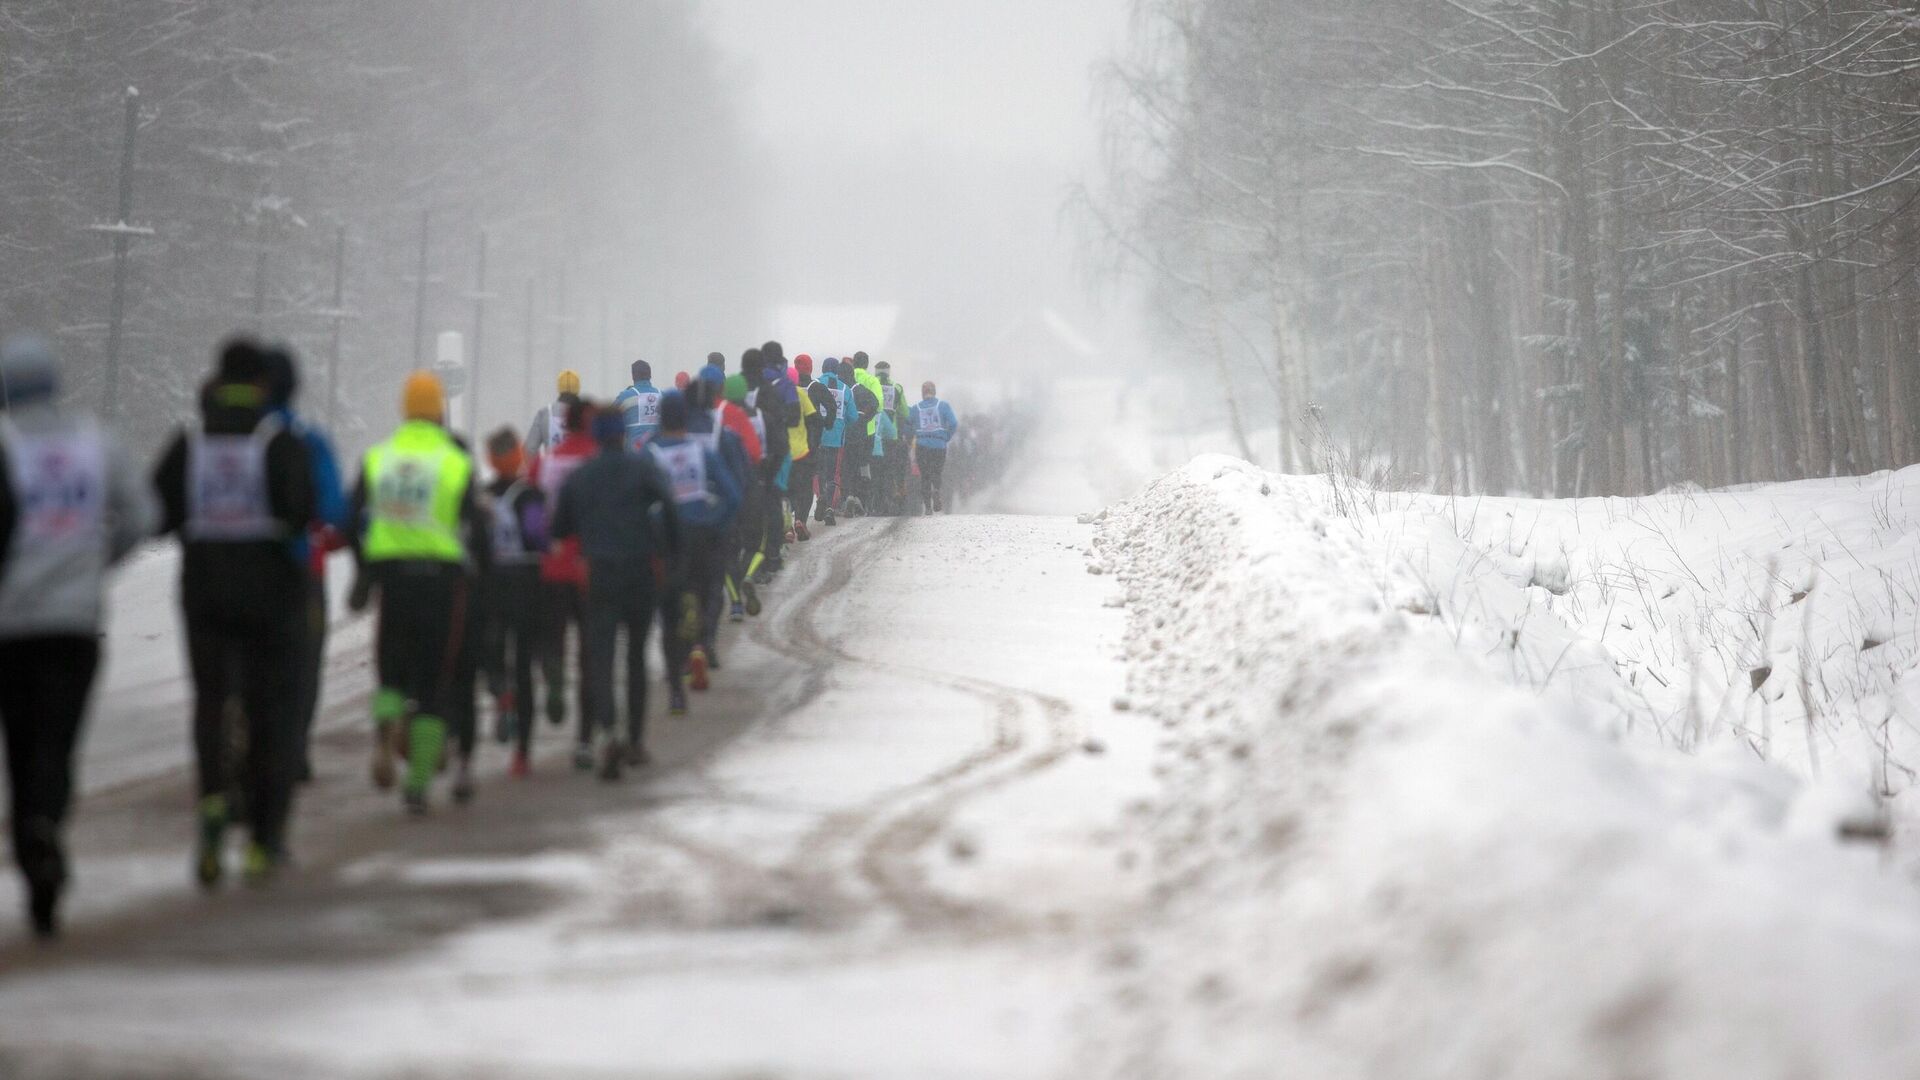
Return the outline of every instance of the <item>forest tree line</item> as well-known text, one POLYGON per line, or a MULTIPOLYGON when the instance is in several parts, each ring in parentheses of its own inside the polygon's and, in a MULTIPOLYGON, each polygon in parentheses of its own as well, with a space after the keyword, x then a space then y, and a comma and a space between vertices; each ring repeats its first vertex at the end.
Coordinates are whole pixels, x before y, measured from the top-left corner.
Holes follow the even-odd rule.
POLYGON ((116 225, 127 90, 137 89, 132 225, 153 231, 130 239, 117 419, 147 445, 192 411, 217 340, 239 327, 292 341, 307 361, 308 412, 324 408, 336 311, 341 329, 341 435, 351 446, 392 422, 399 382, 437 330, 480 331, 491 371, 479 413, 489 423, 527 416, 528 397, 550 397, 553 372, 564 366, 625 371, 625 350, 707 349, 705 328, 729 323, 754 302, 750 159, 717 61, 684 2, 469 0, 144 0, 132 3, 8 0, 0 6, 0 328, 48 333, 60 348, 71 392, 88 405, 99 401, 113 278, 113 238, 95 227, 116 225), (478 322, 482 232, 486 234, 485 322, 478 322), (428 251, 424 312, 417 287, 424 232, 428 251), (344 263, 344 305, 334 308, 335 272, 344 263))
POLYGON ((1132 44, 1107 77, 1109 170, 1082 205, 1117 262, 1144 271, 1154 315, 1204 387, 1222 386, 1233 431, 1248 453, 1312 468, 1320 421, 1348 451, 1402 482, 1458 490, 1627 495, 1666 487, 1862 473, 1920 459, 1920 8, 1877 2, 1842 5, 1806 0, 1137 0, 1132 44))

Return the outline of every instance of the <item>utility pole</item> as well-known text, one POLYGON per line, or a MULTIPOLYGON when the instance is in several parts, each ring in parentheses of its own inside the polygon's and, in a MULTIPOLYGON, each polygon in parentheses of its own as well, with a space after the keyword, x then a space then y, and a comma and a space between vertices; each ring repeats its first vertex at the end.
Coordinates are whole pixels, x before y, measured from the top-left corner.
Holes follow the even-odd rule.
POLYGON ((531 276, 527 279, 525 315, 525 354, 523 372, 523 388, 525 407, 529 409, 538 408, 534 390, 534 376, 537 331, 536 308, 537 277, 531 276))
POLYGON ((556 328, 556 351, 555 362, 558 368, 563 370, 567 368, 567 329, 571 321, 568 316, 568 287, 566 267, 564 263, 559 267, 557 309, 552 321, 556 328))
POLYGON ((611 363, 610 336, 610 302, 603 298, 600 316, 600 365, 601 377, 607 381, 606 385, 616 385, 619 381, 611 363))
POLYGON ((416 296, 413 349, 413 365, 416 370, 428 367, 425 351, 426 326, 427 289, 430 282, 429 263, 431 228, 431 208, 423 211, 417 272, 413 280, 416 286, 416 296))
POLYGON ((475 291, 470 296, 475 305, 468 389, 470 400, 470 434, 473 445, 478 448, 481 428, 480 410, 481 402, 481 372, 485 305, 490 296, 487 292, 487 270, 488 234, 483 228, 478 235, 478 261, 475 291))
POLYGON ((253 297, 253 322, 256 333, 264 337, 267 331, 266 316, 266 298, 268 275, 268 252, 264 227, 260 231, 256 261, 253 297))
POLYGON ((337 433, 340 398, 340 370, 342 347, 343 322, 351 315, 344 307, 344 292, 346 229, 342 225, 336 231, 336 250, 334 264, 334 282, 332 308, 317 313, 332 321, 331 348, 328 371, 329 396, 326 414, 328 429, 337 433))
POLYGON ((130 220, 132 215, 135 151, 139 114, 139 93, 136 87, 128 87, 125 93, 125 124, 120 166, 118 215, 115 223, 91 225, 89 231, 112 236, 114 245, 114 276, 104 377, 102 410, 109 423, 116 419, 119 370, 122 350, 129 247, 133 237, 154 236, 153 228, 133 225, 130 220))

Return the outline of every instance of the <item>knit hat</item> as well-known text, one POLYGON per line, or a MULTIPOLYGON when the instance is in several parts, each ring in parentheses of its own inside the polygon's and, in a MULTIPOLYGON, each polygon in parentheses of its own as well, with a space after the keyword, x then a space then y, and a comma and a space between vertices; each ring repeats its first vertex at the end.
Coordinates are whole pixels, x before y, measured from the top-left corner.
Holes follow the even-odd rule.
POLYGON ((571 369, 561 371, 556 382, 556 390, 558 394, 579 394, 581 390, 581 379, 578 373, 571 369))
POLYGON ((700 370, 696 377, 700 381, 704 383, 723 384, 727 378, 722 368, 717 365, 710 364, 700 370))
POLYGON ((652 381, 652 370, 650 364, 643 360, 635 360, 631 366, 631 375, 635 384, 652 381))
POLYGON ((831 375, 838 377, 841 363, 837 358, 829 357, 824 361, 822 370, 824 375, 831 375))
POLYGON ((273 345, 264 350, 265 375, 264 380, 269 405, 278 408, 289 407, 298 389, 298 377, 297 366, 290 348, 284 345, 273 345))
POLYGON ((801 354, 795 358, 793 366, 798 373, 805 374, 811 374, 813 370, 813 361, 809 354, 801 354))
POLYGON ((250 338, 237 337, 229 340, 222 348, 216 364, 216 380, 225 383, 254 383, 263 381, 267 373, 265 356, 259 344, 250 338))
POLYGON ((676 390, 664 392, 659 400, 659 423, 662 430, 684 431, 688 423, 690 409, 685 395, 676 390))
POLYGON ((692 380, 691 376, 687 371, 682 371, 676 374, 674 381, 676 389, 683 392, 687 390, 692 380))
POLYGON ((406 420, 420 420, 440 423, 444 416, 444 389, 440 379, 430 371, 414 371, 406 380, 403 390, 403 414, 406 420))
POLYGON ((724 385, 724 395, 727 401, 737 404, 744 404, 748 388, 746 377, 742 375, 736 374, 726 377, 724 385))
POLYGON ((11 405, 48 399, 56 394, 58 387, 57 365, 50 343, 36 335, 22 334, 8 338, 0 350, 0 382, 4 383, 5 401, 11 405))
POLYGON ((777 341, 768 341, 761 348, 760 352, 769 367, 784 367, 786 358, 783 345, 777 341))

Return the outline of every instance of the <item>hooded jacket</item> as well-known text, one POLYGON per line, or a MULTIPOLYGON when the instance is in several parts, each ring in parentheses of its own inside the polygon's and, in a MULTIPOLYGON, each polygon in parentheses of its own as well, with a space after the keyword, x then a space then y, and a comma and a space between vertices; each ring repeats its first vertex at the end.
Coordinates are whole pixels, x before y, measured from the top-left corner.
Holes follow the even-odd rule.
POLYGON ((94 635, 104 618, 102 595, 107 568, 123 558, 159 524, 159 509, 146 482, 123 447, 89 415, 66 412, 48 400, 0 413, 0 640, 53 635, 94 635), (74 461, 68 448, 77 448, 82 461, 74 461), (40 504, 39 511, 22 503, 26 498, 40 504), (23 498, 23 488, 41 490, 23 498))

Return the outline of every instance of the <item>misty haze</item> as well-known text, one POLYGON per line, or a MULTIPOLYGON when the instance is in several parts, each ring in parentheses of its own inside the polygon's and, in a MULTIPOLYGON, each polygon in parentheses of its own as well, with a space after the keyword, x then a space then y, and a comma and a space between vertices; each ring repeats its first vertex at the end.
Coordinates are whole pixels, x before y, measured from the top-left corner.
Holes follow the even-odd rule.
POLYGON ((1818 0, 0 0, 0 704, 9 882, 0 905, 0 1080, 323 1078, 1311 1078, 1315 1080, 1908 1080, 1920 1065, 1920 9, 1818 0))

